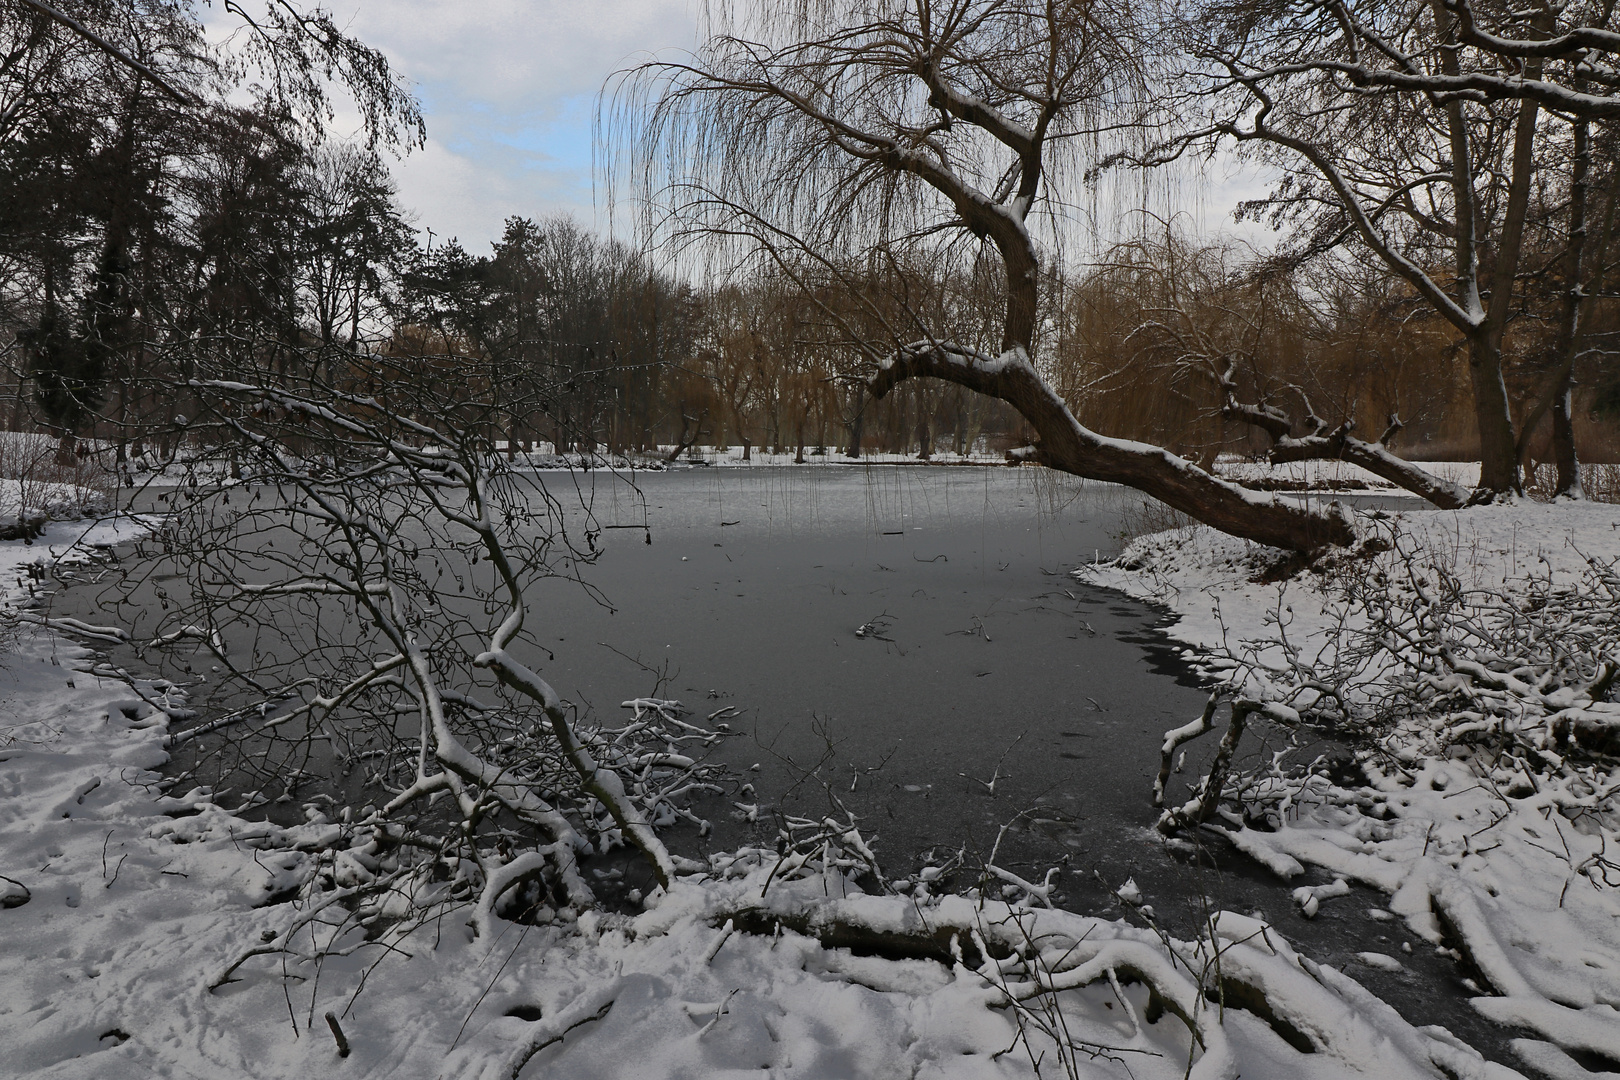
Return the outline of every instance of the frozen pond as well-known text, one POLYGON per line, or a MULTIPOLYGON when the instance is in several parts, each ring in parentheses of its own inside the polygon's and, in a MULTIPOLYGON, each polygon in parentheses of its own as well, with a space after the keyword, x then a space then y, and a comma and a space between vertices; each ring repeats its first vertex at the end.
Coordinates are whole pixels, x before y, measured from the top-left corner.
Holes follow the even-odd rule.
MULTIPOLYGON (((1145 605, 1078 583, 1068 571, 1118 550, 1122 531, 1141 522, 1141 495, 1032 468, 813 466, 804 468, 692 469, 615 478, 607 473, 544 476, 566 504, 579 483, 601 533, 602 557, 581 573, 610 603, 604 607, 574 583, 552 578, 536 584, 529 628, 552 657, 530 656, 560 692, 611 725, 623 716, 618 702, 640 694, 677 698, 701 718, 716 713, 738 734, 716 750, 752 787, 699 807, 717 826, 711 838, 676 830, 671 846, 686 852, 775 839, 772 811, 816 817, 840 804, 855 814, 890 876, 912 875, 926 853, 940 860, 962 850, 973 867, 999 844, 997 863, 1033 880, 1057 865, 1063 905, 1090 912, 1123 911, 1112 891, 1133 878, 1162 924, 1179 935, 1196 934, 1204 912, 1216 908, 1263 913, 1320 960, 1341 965, 1410 1015, 1420 1009, 1490 1053, 1507 1037, 1465 1006, 1453 967, 1400 926, 1366 917, 1383 899, 1365 890, 1328 905, 1312 923, 1299 918, 1286 885, 1218 844, 1201 860, 1167 851, 1152 828, 1151 788, 1163 732, 1196 716, 1206 696, 1153 633, 1163 618, 1145 605), (1397 950, 1405 941, 1417 951, 1400 974, 1354 966, 1355 952, 1397 950)), ((89 589, 71 590, 62 602, 93 616, 89 589)), ((1189 774, 1214 747, 1210 738, 1190 754, 1189 774)))
MULTIPOLYGON (((1151 789, 1164 730, 1196 717, 1208 695, 1154 632, 1165 618, 1146 605, 1078 583, 1068 571, 1119 550, 1122 532, 1143 525, 1141 494, 1038 469, 814 466, 795 469, 700 469, 636 475, 635 488, 597 481, 593 509, 607 550, 586 574, 614 604, 606 610, 574 588, 550 588, 536 611, 551 629, 536 634, 556 656, 544 669, 560 691, 610 721, 628 690, 677 698, 702 717, 732 705, 738 737, 723 744, 719 754, 754 783, 757 797, 729 799, 763 807, 753 838, 774 840, 767 807, 812 817, 829 809, 832 795, 856 815, 890 876, 914 874, 920 854, 965 851, 972 866, 1000 841, 997 863, 1033 880, 1058 864, 1064 905, 1083 911, 1123 910, 1112 890, 1133 878, 1161 924, 1191 936, 1212 908, 1262 913, 1319 960, 1341 966, 1419 1023, 1441 1022, 1496 1059, 1508 1062, 1507 1037, 1468 1006, 1454 965, 1400 925, 1367 917, 1385 898, 1360 887, 1307 922, 1290 899, 1293 886, 1326 877, 1283 882, 1217 843, 1200 859, 1168 852, 1152 827, 1151 789), (1361 966, 1355 953, 1399 951, 1405 942, 1415 950, 1398 974, 1361 966)), ((717 827, 711 846, 735 845, 750 829, 723 803, 708 810, 717 827)), ((1410 498, 1378 496, 1355 500, 1368 508, 1412 509, 1410 498)), ((1213 748, 1213 736, 1188 754, 1191 777, 1213 748)))
POLYGON ((637 529, 604 530, 608 550, 588 574, 615 606, 605 610, 578 591, 553 590, 540 611, 550 629, 539 640, 556 654, 546 671, 562 693, 608 717, 630 690, 651 694, 656 672, 670 676, 657 690, 705 715, 735 706, 726 758, 744 771, 758 763, 756 787, 763 800, 806 815, 827 809, 829 789, 874 832, 897 872, 909 869, 909 856, 932 847, 989 852, 1003 823, 1016 826, 1002 853, 1035 854, 1025 839, 1033 827, 1042 852, 1118 864, 1116 846, 1141 846, 1122 826, 1150 825, 1149 794, 1161 732, 1198 712, 1203 694, 1159 673, 1139 636, 1158 619, 1148 608, 1077 584, 1067 571, 1118 546, 1123 492, 1031 468, 821 468, 697 470, 637 476, 640 499, 621 488, 599 488, 594 513, 605 526, 648 524, 652 543, 637 529))

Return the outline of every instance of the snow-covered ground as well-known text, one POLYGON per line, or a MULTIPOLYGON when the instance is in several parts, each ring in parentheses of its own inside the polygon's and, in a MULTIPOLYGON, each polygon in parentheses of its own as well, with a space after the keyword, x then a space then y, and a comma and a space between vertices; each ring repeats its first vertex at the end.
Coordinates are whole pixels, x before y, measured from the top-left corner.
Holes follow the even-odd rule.
MULTIPOLYGON (((1620 1067, 1620 770, 1616 768, 1620 714, 1603 662, 1620 665, 1620 507, 1607 504, 1522 502, 1515 505, 1360 517, 1367 546, 1321 569, 1274 581, 1278 553, 1194 527, 1138 538, 1115 563, 1086 571, 1093 581, 1165 605, 1179 617, 1167 631, 1196 662, 1253 698, 1302 707, 1319 700, 1311 681, 1342 691, 1369 748, 1358 754, 1363 775, 1353 782, 1323 771, 1306 781, 1251 773, 1226 789, 1252 808, 1221 823, 1234 843, 1288 879, 1310 864, 1388 893, 1388 909, 1439 948, 1454 950, 1483 1016, 1528 1033, 1513 1046, 1530 1067, 1552 1077, 1614 1076, 1620 1067), (1592 756, 1570 741, 1572 730, 1605 752, 1592 756), (1443 607, 1460 619, 1451 629, 1432 621, 1443 607), (1423 662, 1404 668, 1392 658, 1422 652, 1423 662)), ((1320 887, 1295 894, 1308 913, 1347 890, 1320 887)))
POLYGON ((89 487, 63 483, 27 483, 0 477, 0 525, 38 517, 50 519, 77 518, 89 507, 106 507, 108 500, 105 493, 89 487))
MULTIPOLYGON (((813 861, 785 875, 776 851, 747 850, 716 858, 631 914, 593 912, 541 926, 493 920, 479 936, 470 909, 448 907, 407 935, 384 919, 360 926, 345 907, 346 885, 369 858, 363 827, 309 808, 305 825, 287 829, 239 818, 201 792, 164 791, 167 726, 185 705, 167 682, 115 680, 95 655, 52 632, 26 611, 40 559, 92 559, 87 547, 130 534, 127 520, 87 530, 54 523, 38 543, 0 543, 0 603, 16 614, 0 681, 0 1067, 17 1076, 490 1077, 948 1077, 1079 1076, 1147 1078, 1485 1077, 1510 1076, 1437 1028, 1414 1028, 1344 974, 1297 956, 1273 927, 1224 912, 1201 941, 1172 942, 1142 926, 1042 908, 1042 886, 1002 876, 988 896, 937 896, 919 879, 902 895, 866 895, 834 866, 813 861), (325 858, 330 887, 279 903, 285 884, 325 858), (336 1028, 351 1051, 340 1060, 336 1028)), ((1452 918, 1489 925, 1499 950, 1475 958, 1499 990, 1501 1018, 1546 1032, 1526 1057, 1567 1068, 1556 1047, 1606 1049, 1620 1033, 1612 893, 1577 882, 1563 910, 1549 904, 1554 882, 1500 856, 1476 873, 1454 846, 1475 806, 1464 769, 1435 760, 1388 799, 1410 815, 1455 815, 1420 855, 1404 826, 1387 840, 1391 859, 1306 814, 1255 851, 1286 870, 1288 860, 1321 861, 1396 892, 1392 905, 1410 918, 1391 871, 1361 873, 1361 863, 1413 864, 1400 879, 1434 882, 1425 895, 1458 895, 1452 918)), ((1278 594, 1247 583, 1244 548, 1193 533, 1145 541, 1136 551, 1158 571, 1109 571, 1109 583, 1183 607, 1189 643, 1219 643, 1221 626, 1258 637, 1278 594), (1222 595, 1222 621, 1197 616, 1211 600, 1222 595)), ((1521 531, 1475 514, 1422 534, 1460 551, 1510 552, 1478 556, 1485 578, 1546 552, 1561 559, 1567 529, 1589 544, 1606 509, 1495 512, 1525 519, 1521 531)), ((1587 834, 1562 831, 1578 860, 1587 834)))

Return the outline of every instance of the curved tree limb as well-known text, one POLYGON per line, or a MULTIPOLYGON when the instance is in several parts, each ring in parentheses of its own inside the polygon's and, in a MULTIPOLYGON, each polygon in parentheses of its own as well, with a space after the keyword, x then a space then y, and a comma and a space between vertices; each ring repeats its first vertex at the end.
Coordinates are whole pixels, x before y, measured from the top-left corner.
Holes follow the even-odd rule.
POLYGON ((1228 534, 1281 548, 1308 552, 1332 545, 1347 546, 1356 540, 1349 518, 1336 506, 1318 510, 1303 503, 1247 490, 1213 476, 1159 446, 1101 436, 1082 426, 1062 399, 1037 374, 1023 349, 1015 348, 995 358, 939 343, 919 342, 885 359, 866 386, 879 399, 907 378, 936 377, 1009 403, 1028 420, 1040 438, 1035 460, 1044 465, 1085 478, 1131 486, 1228 534))
POLYGON ((1376 442, 1369 442, 1352 437, 1353 419, 1328 432, 1325 422, 1313 417, 1312 432, 1303 436, 1293 436, 1294 420, 1275 405, 1253 405, 1239 401, 1230 371, 1214 375, 1225 399, 1221 412, 1228 418, 1246 422, 1266 432, 1273 444, 1267 459, 1274 464, 1311 460, 1343 460, 1358 466, 1402 488, 1419 495, 1440 509, 1458 509, 1469 504, 1473 496, 1466 488, 1443 479, 1389 451, 1386 444, 1403 426, 1396 415, 1376 442))

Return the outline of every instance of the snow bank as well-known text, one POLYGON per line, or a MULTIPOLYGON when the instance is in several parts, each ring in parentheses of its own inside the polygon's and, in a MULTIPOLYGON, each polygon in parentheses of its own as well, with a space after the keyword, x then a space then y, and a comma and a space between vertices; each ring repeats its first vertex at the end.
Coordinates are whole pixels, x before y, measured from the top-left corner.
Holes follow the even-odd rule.
MULTIPOLYGON (((1338 621, 1336 580, 1327 573, 1307 572, 1267 583, 1286 558, 1284 553, 1198 525, 1135 538, 1113 562, 1084 569, 1086 579, 1162 606, 1177 617, 1166 633, 1188 646, 1187 657, 1196 661, 1245 639, 1270 641, 1281 616, 1285 628, 1300 638, 1317 640, 1338 621)), ((1620 558, 1620 506, 1590 502, 1550 504, 1523 501, 1507 506, 1476 507, 1464 510, 1357 513, 1358 529, 1369 538, 1386 522, 1421 551, 1448 561, 1466 587, 1510 586, 1534 574, 1570 577, 1586 568, 1589 559, 1620 558)))
MULTIPOLYGON (((1327 773, 1248 775, 1225 789, 1247 812, 1228 812, 1222 835, 1285 878, 1313 865, 1388 893, 1388 907, 1438 948, 1457 957, 1483 1016, 1536 1034, 1514 1044, 1526 1064, 1554 1076, 1586 1076, 1573 1053, 1620 1072, 1620 769, 1611 747, 1591 754, 1556 738, 1560 717, 1598 726, 1620 720, 1620 707, 1604 700, 1604 659, 1617 663, 1614 608, 1591 575, 1613 572, 1620 557, 1620 507, 1590 503, 1523 503, 1506 506, 1360 517, 1365 548, 1275 582, 1286 556, 1196 527, 1139 538, 1113 565, 1090 568, 1087 578, 1168 607, 1177 617, 1167 634, 1188 646, 1186 655, 1232 690, 1263 698, 1303 686, 1311 676, 1360 701, 1356 783, 1327 773), (1428 637, 1405 636, 1399 606, 1346 602, 1346 596, 1414 597, 1439 586, 1442 575, 1459 596, 1477 596, 1502 630, 1495 644, 1474 642, 1481 664, 1426 645, 1445 639, 1445 626, 1428 637), (1585 672, 1592 694, 1525 659, 1543 614, 1559 605, 1583 613, 1551 647, 1570 674, 1585 672), (1402 679, 1422 694, 1391 693, 1402 679), (1429 650, 1420 665, 1411 654, 1416 642, 1429 650)), ((1295 895, 1307 912, 1330 899, 1317 887, 1295 895)))
POLYGON ((1120 923, 960 898, 867 897, 836 872, 766 885, 776 853, 745 851, 679 883, 636 917, 588 912, 574 924, 501 927, 491 938, 474 938, 462 910, 403 939, 353 928, 335 934, 301 905, 267 902, 325 822, 290 831, 232 818, 200 795, 161 799, 153 769, 162 762, 163 715, 86 674, 87 654, 38 637, 23 650, 8 689, 16 711, 36 717, 0 755, 0 867, 29 891, 28 903, 0 912, 0 1036, 15 1074, 59 1078, 162 1075, 459 1077, 932 1076, 1029 1077, 1041 1059, 1049 1076, 1060 1049, 1041 1025, 1067 1032, 1078 1076, 1151 1078, 1216 1077, 1509 1076, 1439 1035, 1413 1029, 1344 976, 1301 959, 1261 923, 1223 915, 1212 943, 1177 943, 1120 923), (955 958, 881 958, 822 943, 837 932, 864 935, 873 952, 886 938, 944 940, 955 958), (1277 1003, 1266 1020, 1206 998, 1200 988, 1258 987, 1277 1003), (352 1053, 340 1066, 326 1012, 335 1015, 352 1053), (293 950, 248 956, 268 940, 293 950), (1216 944, 1226 983, 1211 981, 1216 944), (327 950, 319 959, 303 957, 317 939, 327 950))

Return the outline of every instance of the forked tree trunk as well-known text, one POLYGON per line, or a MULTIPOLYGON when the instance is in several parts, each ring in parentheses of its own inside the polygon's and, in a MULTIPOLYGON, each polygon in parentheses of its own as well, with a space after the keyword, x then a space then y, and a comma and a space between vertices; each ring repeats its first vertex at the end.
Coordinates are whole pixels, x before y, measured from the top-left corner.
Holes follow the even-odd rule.
MULTIPOLYGON (((1557 362, 1549 377, 1544 394, 1523 420, 1517 449, 1520 462, 1527 461, 1532 437, 1544 415, 1551 413, 1552 454, 1557 470, 1554 497, 1583 498, 1573 429, 1572 394, 1575 361, 1582 348, 1588 307, 1598 290, 1589 295, 1585 290, 1591 155, 1589 123, 1578 119, 1573 125, 1573 159, 1569 200, 1569 237, 1564 257, 1565 293, 1557 346, 1557 362)), ((1613 224, 1613 204, 1611 195, 1610 210, 1594 250, 1601 252, 1607 249, 1613 224)))

